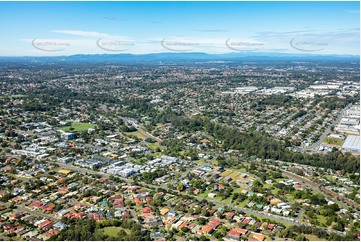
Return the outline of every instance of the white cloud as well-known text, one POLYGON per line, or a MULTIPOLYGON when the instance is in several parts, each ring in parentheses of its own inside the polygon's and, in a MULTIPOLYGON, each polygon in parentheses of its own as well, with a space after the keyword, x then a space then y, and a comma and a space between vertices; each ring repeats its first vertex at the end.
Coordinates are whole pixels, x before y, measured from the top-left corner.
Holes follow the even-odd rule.
POLYGON ((110 35, 104 33, 94 32, 85 31, 75 30, 53 30, 52 32, 65 34, 70 35, 72 35, 82 37, 95 37, 99 38, 104 37, 109 37, 110 35))
POLYGON ((125 36, 112 35, 105 33, 88 31, 74 30, 54 30, 51 32, 64 34, 71 35, 80 37, 93 38, 114 38, 121 39, 125 40, 125 39, 129 40, 129 37, 125 36))
POLYGON ((346 12, 354 14, 360 14, 360 11, 358 10, 345 10, 346 12))
MULTIPOLYGON (((323 54, 330 53, 355 54, 359 54, 359 28, 351 29, 339 29, 332 31, 319 31, 313 30, 281 32, 261 32, 250 34, 248 37, 239 35, 226 34, 222 37, 208 37, 200 36, 196 37, 184 36, 154 36, 153 38, 139 39, 132 39, 129 37, 112 35, 104 33, 73 30, 57 30, 51 31, 57 33, 64 34, 64 38, 38 38, 35 43, 33 39, 21 39, 28 44, 25 48, 32 50, 39 54, 46 54, 46 51, 38 50, 46 48, 51 50, 56 49, 61 49, 55 53, 61 54, 79 54, 112 53, 117 52, 138 54, 168 52, 195 52, 218 53, 226 53, 238 51, 243 51, 270 52, 268 51, 295 53, 300 51, 293 48, 291 44, 291 40, 302 41, 326 44, 318 53, 323 54), (78 38, 72 37, 73 36, 78 36, 78 38)), ((54 53, 50 51, 50 56, 54 53)))

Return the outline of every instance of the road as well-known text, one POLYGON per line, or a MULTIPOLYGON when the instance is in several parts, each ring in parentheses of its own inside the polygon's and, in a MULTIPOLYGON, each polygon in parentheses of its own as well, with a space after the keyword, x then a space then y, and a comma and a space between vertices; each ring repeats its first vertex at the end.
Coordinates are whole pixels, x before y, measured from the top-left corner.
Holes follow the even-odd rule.
POLYGON ((9 241, 9 238, 4 236, 0 234, 0 240, 3 241, 9 241))
POLYGON ((328 126, 324 132, 320 137, 317 142, 313 143, 310 147, 304 148, 304 151, 309 150, 313 151, 317 151, 318 148, 321 143, 327 136, 330 132, 331 131, 331 127, 335 126, 342 118, 342 117, 347 109, 353 104, 351 103, 350 103, 342 110, 334 121, 328 126))
POLYGON ((51 220, 56 222, 60 220, 60 219, 57 218, 53 215, 49 214, 41 213, 25 207, 26 206, 18 205, 16 210, 28 213, 34 216, 44 217, 51 220))
MULTIPOLYGON (((13 209, 17 211, 25 212, 34 216, 43 217, 47 218, 53 221, 59 221, 59 219, 54 216, 54 215, 42 213, 38 212, 24 206, 25 205, 20 205, 16 204, 16 209, 13 209)), ((0 204, 4 206, 8 206, 10 204, 2 203, 4 202, 0 202, 0 204)))
MULTIPOLYGON (((218 206, 224 207, 227 206, 233 209, 234 210, 238 211, 251 215, 277 221, 290 224, 297 225, 301 223, 294 221, 293 220, 293 219, 280 216, 267 213, 263 212, 255 211, 251 209, 238 207, 238 206, 228 204, 217 202, 209 198, 204 198, 209 202, 211 202, 218 206)), ((203 198, 195 197, 193 198, 195 198, 199 201, 203 200, 203 198)))

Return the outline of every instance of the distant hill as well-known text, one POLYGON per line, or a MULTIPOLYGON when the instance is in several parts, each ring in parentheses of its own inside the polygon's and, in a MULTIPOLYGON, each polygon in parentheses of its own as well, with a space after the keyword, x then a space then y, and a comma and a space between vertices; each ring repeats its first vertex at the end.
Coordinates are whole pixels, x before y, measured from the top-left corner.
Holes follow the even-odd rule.
POLYGON ((132 54, 82 54, 66 56, 42 57, 32 57, 28 56, 20 57, 0 57, 0 61, 4 62, 9 61, 26 61, 44 63, 70 62, 99 63, 137 63, 160 64, 179 63, 202 62, 213 62, 218 61, 234 62, 257 61, 358 61, 360 60, 360 56, 352 55, 334 55, 302 54, 273 53, 267 52, 245 52, 221 54, 210 54, 198 52, 184 52, 178 53, 169 52, 165 53, 139 54, 140 55, 132 54))

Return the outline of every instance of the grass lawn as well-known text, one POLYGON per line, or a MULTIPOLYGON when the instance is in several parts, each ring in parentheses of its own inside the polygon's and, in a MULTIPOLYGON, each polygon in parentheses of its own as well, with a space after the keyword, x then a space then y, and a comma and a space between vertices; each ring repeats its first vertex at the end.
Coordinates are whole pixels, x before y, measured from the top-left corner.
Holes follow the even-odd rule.
POLYGON ((234 180, 238 180, 237 179, 241 174, 238 172, 232 172, 232 173, 228 175, 228 176, 234 180))
MULTIPOLYGON (((221 201, 223 203, 227 204, 231 204, 230 201, 232 200, 231 197, 228 197, 228 198, 221 201)), ((234 202, 233 200, 233 202, 232 205, 234 202)))
POLYGON ((225 177, 232 173, 232 171, 231 170, 227 170, 223 172, 220 174, 222 177, 225 177))
POLYGON ((318 236, 310 235, 305 235, 306 238, 310 241, 325 241, 325 239, 321 238, 316 237, 318 236))
POLYGON ((29 181, 31 178, 18 175, 15 175, 15 178, 23 181, 29 181))
POLYGON ((86 131, 90 128, 95 128, 98 126, 94 124, 85 123, 75 122, 73 122, 71 126, 64 126, 60 128, 62 130, 66 132, 79 131, 86 131), (72 128, 74 128, 73 130, 69 130, 72 128))
POLYGON ((327 218, 326 217, 321 215, 317 215, 317 219, 321 226, 322 226, 322 224, 326 226, 326 222, 327 218))
POLYGON ((272 188, 271 192, 273 195, 277 195, 279 190, 280 190, 280 189, 276 187, 272 187, 271 190, 272 188))
POLYGON ((6 99, 15 98, 15 99, 27 97, 29 95, 25 95, 19 94, 17 95, 9 95, 11 96, 7 95, 4 95, 0 96, 0 99, 6 99))
POLYGON ((147 137, 142 134, 138 131, 134 131, 136 132, 124 132, 125 134, 129 136, 130 135, 138 137, 139 139, 143 139, 143 140, 147 138, 147 137))
POLYGON ((185 241, 188 239, 186 237, 178 236, 180 235, 175 235, 174 238, 178 241, 185 241))
POLYGON ((239 207, 243 208, 249 203, 249 199, 247 199, 245 200, 239 204, 239 207))
MULTIPOLYGON (((282 224, 286 227, 294 226, 292 225, 294 224, 285 221, 279 222, 276 221, 278 220, 272 220, 271 218, 271 221, 275 222, 277 224, 282 224)), ((259 216, 247 213, 244 213, 248 216, 257 218, 258 221, 263 221, 269 218, 266 218, 259 216)))
POLYGON ((9 97, 14 98, 23 98, 29 96, 27 95, 17 94, 19 95, 12 95, 9 97))
POLYGON ((211 190, 206 190, 205 192, 199 195, 198 196, 202 198, 204 198, 208 197, 208 194, 211 193, 211 190))
POLYGON ((103 232, 104 234, 109 236, 116 237, 119 231, 121 230, 125 230, 126 232, 128 231, 120 227, 105 227, 104 229, 103 227, 103 232))
POLYGON ((208 163, 206 159, 203 158, 201 159, 196 160, 197 163, 201 164, 208 163))
POLYGON ((154 143, 147 143, 147 147, 153 150, 156 150, 157 148, 161 148, 161 147, 158 142, 154 143))
POLYGON ((273 187, 273 184, 266 184, 266 182, 263 186, 263 188, 266 188, 264 189, 268 188, 269 189, 273 187))
POLYGON ((239 193, 243 190, 240 186, 239 188, 235 188, 233 191, 233 193, 239 193))
POLYGON ((295 203, 295 201, 294 197, 290 194, 289 194, 285 196, 289 202, 294 203, 295 203))
POLYGON ((242 169, 238 169, 236 170, 242 173, 246 173, 246 169, 244 168, 240 168, 242 169))
POLYGON ((324 141, 322 142, 327 144, 341 146, 343 144, 344 140, 339 138, 335 138, 327 137, 323 140, 324 141))

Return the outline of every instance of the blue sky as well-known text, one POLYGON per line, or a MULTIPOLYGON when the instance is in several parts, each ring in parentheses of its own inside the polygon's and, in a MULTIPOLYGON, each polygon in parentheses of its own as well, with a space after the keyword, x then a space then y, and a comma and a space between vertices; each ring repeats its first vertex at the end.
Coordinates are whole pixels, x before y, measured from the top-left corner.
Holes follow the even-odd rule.
POLYGON ((359 54, 360 36, 360 7, 359 2, 0 2, 0 32, 3 37, 0 41, 0 56, 93 54, 100 53, 132 53, 136 54, 166 52, 185 52, 189 51, 213 53, 248 52, 269 52, 323 54, 359 54))

